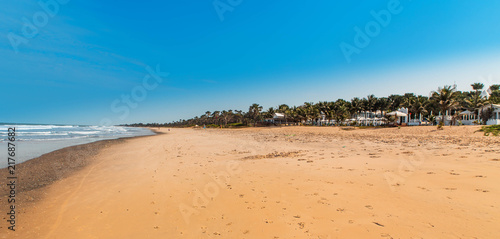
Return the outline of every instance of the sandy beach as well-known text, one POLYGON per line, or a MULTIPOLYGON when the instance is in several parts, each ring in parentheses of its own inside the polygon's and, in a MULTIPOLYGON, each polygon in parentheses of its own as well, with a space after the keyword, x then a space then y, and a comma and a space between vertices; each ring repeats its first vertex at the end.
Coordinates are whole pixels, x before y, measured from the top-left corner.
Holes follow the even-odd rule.
POLYGON ((82 146, 52 153, 19 165, 20 183, 17 230, 13 232, 7 231, 5 218, 0 226, 1 238, 273 238, 499 238, 500 231, 500 137, 484 137, 477 126, 460 126, 438 130, 434 127, 372 128, 362 129, 331 127, 296 127, 228 129, 158 129, 159 135, 97 143, 90 147, 82 146), (78 160, 77 167, 50 177, 57 172, 69 167, 73 160, 78 160), (77 155, 61 163, 51 164, 51 160, 67 159, 71 155, 77 155))

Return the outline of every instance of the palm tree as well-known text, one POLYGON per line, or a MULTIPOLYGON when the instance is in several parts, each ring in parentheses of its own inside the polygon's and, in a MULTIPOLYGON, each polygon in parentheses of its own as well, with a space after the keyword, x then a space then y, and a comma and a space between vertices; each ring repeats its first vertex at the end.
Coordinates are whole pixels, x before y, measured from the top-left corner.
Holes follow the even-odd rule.
MULTIPOLYGON (((285 114, 285 120, 286 120, 290 119, 292 122, 297 123, 298 119, 297 107, 295 106, 291 107, 289 107, 285 112, 287 112, 283 114, 285 114)), ((283 110, 282 112, 280 113, 283 113, 283 110)), ((287 123, 288 125, 288 120, 287 123)))
POLYGON ((220 117, 220 111, 214 111, 212 114, 213 125, 214 124, 219 124, 220 120, 219 115, 220 117))
POLYGON ((319 113, 319 109, 312 103, 308 102, 305 102, 302 108, 303 108, 303 116, 305 116, 306 122, 311 122, 318 117, 319 113))
POLYGON ((336 101, 333 106, 334 110, 334 115, 337 125, 341 125, 345 120, 348 116, 349 111, 348 110, 348 106, 347 102, 341 99, 340 99, 336 101))
POLYGON ((354 97, 356 98, 351 99, 351 107, 350 111, 354 114, 356 114, 356 121, 360 120, 359 119, 360 112, 362 111, 362 102, 358 97, 354 97))
POLYGON ((199 122, 200 126, 202 124, 207 124, 208 122, 208 116, 205 114, 204 114, 200 116, 200 124, 199 122))
POLYGON ((475 84, 471 84, 471 86, 476 93, 478 93, 484 88, 484 84, 480 83, 473 83, 475 84))
POLYGON ((386 97, 382 97, 378 99, 376 104, 376 108, 377 108, 382 111, 386 111, 388 110, 390 106, 390 102, 388 98, 386 97))
POLYGON ((389 103, 389 109, 392 111, 394 111, 398 110, 401 106, 403 101, 403 97, 400 95, 391 95, 388 97, 389 103))
POLYGON ((479 113, 479 108, 483 106, 486 102, 485 98, 481 96, 481 91, 484 87, 484 84, 480 83, 475 83, 470 85, 474 90, 473 94, 465 99, 465 102, 469 109, 473 111, 476 116, 476 119, 478 119, 479 113))
POLYGON ((316 106, 320 114, 320 118, 323 115, 326 117, 324 118, 328 120, 329 123, 330 119, 328 116, 328 114, 330 110, 329 103, 331 102, 323 101, 316 104, 316 106))
POLYGON ((236 110, 234 111, 235 113, 233 115, 233 119, 238 123, 243 123, 243 117, 244 119, 243 112, 242 110, 236 110))
POLYGON ((321 118, 321 114, 320 105, 318 104, 313 104, 310 112, 312 117, 313 121, 317 123, 316 124, 320 123, 321 118))
POLYGON ((428 113, 427 112, 426 108, 429 103, 428 97, 423 96, 419 95, 415 100, 411 106, 410 105, 409 112, 410 112, 416 117, 417 117, 417 115, 428 113))
POLYGON ((490 93, 489 102, 491 104, 500 104, 500 85, 496 84, 495 85, 491 85, 489 88, 490 93))
POLYGON ((335 117, 335 103, 333 102, 325 102, 326 105, 325 106, 324 112, 323 112, 328 123, 332 123, 331 122, 335 117))
POLYGON ((416 99, 415 95, 412 93, 405 93, 403 96, 403 100, 401 106, 407 109, 408 109, 412 106, 416 99))
POLYGON ((264 118, 273 119, 274 117, 275 111, 273 107, 270 107, 267 111, 263 113, 264 118))
POLYGON ((367 98, 363 98, 362 100, 363 104, 363 109, 365 112, 365 118, 372 118, 372 113, 376 112, 377 97, 376 97, 372 94, 373 95, 368 95, 367 98), (366 114, 368 111, 368 115, 366 114))
POLYGON ((294 109, 296 120, 300 122, 305 121, 305 124, 307 121, 309 116, 305 105, 301 105, 303 106, 295 107, 294 108, 294 109))
POLYGON ((261 116, 261 112, 263 108, 263 107, 258 104, 254 103, 249 108, 248 114, 251 119, 253 119, 254 123, 254 127, 255 127, 258 120, 260 120, 261 116))
POLYGON ((371 112, 375 112, 376 111, 377 97, 376 97, 372 94, 373 95, 368 95, 366 103, 367 103, 367 110, 371 112))
POLYGON ((211 111, 210 113, 210 111, 206 111, 205 114, 207 120, 206 124, 210 124, 211 111))
POLYGON ((275 111, 281 113, 284 115, 285 120, 285 124, 288 124, 288 116, 289 116, 291 112, 289 111, 291 110, 289 106, 285 104, 280 104, 282 105, 279 105, 277 110, 275 111))
POLYGON ((458 105, 457 97, 458 93, 455 88, 456 87, 448 86, 444 86, 443 88, 439 87, 437 91, 433 91, 431 94, 431 100, 434 101, 438 108, 440 109, 442 114, 443 114, 441 122, 444 124, 445 116, 447 111, 450 110, 455 109, 458 105))
POLYGON ((224 122, 224 126, 227 126, 228 121, 230 121, 233 116, 233 112, 232 110, 228 110, 228 111, 223 110, 221 114, 221 118, 222 118, 224 122))

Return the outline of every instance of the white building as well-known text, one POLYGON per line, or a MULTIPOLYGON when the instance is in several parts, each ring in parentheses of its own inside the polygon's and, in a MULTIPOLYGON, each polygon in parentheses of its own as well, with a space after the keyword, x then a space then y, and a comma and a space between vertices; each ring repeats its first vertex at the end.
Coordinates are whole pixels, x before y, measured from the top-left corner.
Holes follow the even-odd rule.
POLYGON ((483 110, 487 110, 489 108, 493 108, 493 113, 491 117, 486 123, 486 125, 499 125, 500 123, 500 105, 498 104, 489 104, 480 108, 479 110, 480 114, 483 110))
POLYGON ((406 111, 403 107, 402 109, 388 113, 385 115, 391 116, 395 116, 396 118, 397 124, 401 125, 408 124, 408 118, 407 109, 406 111), (405 111, 407 112, 404 112, 405 111))
POLYGON ((500 124, 500 105, 496 104, 488 104, 478 109, 479 115, 475 115, 477 114, 475 112, 471 112, 467 110, 460 113, 460 117, 459 119, 462 123, 464 125, 472 125, 477 124, 481 124, 482 122, 481 116, 481 112, 490 108, 491 107, 493 108, 493 112, 492 117, 485 123, 488 125, 496 125, 500 124))
POLYGON ((467 110, 460 113, 460 121, 461 121, 463 125, 474 125, 474 122, 480 123, 480 120, 477 115, 473 112, 467 110))

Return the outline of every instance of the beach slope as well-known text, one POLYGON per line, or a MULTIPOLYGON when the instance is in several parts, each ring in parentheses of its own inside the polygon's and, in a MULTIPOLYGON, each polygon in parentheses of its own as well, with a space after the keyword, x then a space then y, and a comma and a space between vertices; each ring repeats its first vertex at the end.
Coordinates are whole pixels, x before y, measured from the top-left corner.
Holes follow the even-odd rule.
POLYGON ((500 234, 500 153, 498 137, 486 137, 476 132, 479 127, 447 127, 440 132, 434 127, 418 127, 375 129, 358 129, 331 127, 286 127, 228 130, 174 129, 155 136, 128 139, 101 147, 98 153, 89 154, 90 160, 78 170, 49 184, 22 192, 21 199, 36 195, 35 200, 19 202, 19 212, 16 232, 7 231, 4 219, 0 229, 0 238, 325 238, 497 238, 500 234))

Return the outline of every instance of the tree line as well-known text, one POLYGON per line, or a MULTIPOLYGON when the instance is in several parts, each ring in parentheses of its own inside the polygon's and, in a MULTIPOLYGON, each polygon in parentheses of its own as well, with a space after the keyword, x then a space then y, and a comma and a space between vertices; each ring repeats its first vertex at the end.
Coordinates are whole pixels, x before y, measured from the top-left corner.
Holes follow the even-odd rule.
POLYGON ((488 87, 489 96, 483 96, 484 83, 473 83, 471 91, 457 91, 455 86, 444 86, 435 91, 431 92, 430 96, 416 95, 412 92, 401 95, 394 94, 387 97, 376 98, 373 94, 363 98, 354 97, 349 101, 341 99, 334 101, 307 102, 299 106, 291 106, 284 104, 264 110, 260 104, 252 104, 247 111, 237 110, 207 111, 203 114, 190 119, 183 119, 169 123, 133 124, 127 126, 177 127, 189 127, 193 126, 222 127, 252 126, 265 125, 264 119, 272 119, 276 112, 284 115, 283 124, 313 124, 324 117, 329 122, 333 120, 338 125, 351 118, 364 112, 381 112, 385 113, 395 111, 401 108, 406 108, 413 117, 422 116, 429 121, 435 121, 437 115, 450 115, 456 118, 461 111, 468 110, 474 113, 477 119, 481 114, 484 122, 491 117, 491 112, 479 112, 480 107, 490 104, 500 104, 500 85, 492 85, 488 87))

